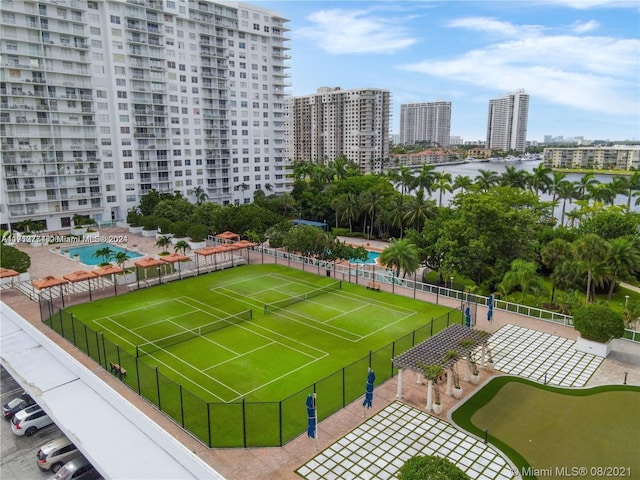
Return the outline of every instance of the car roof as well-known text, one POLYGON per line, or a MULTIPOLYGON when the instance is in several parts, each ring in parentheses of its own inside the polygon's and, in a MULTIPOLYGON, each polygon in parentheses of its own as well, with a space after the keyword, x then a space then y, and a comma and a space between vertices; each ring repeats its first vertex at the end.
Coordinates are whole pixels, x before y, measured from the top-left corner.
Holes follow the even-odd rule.
POLYGON ((81 455, 65 463, 65 466, 67 470, 75 470, 90 463, 88 459, 83 455, 81 455))
POLYGON ((61 447, 72 443, 67 437, 63 435, 52 440, 41 446, 39 450, 47 451, 61 447))
POLYGON ((29 415, 38 411, 42 410, 42 409, 39 405, 35 404, 28 407, 20 411, 15 414, 18 418, 21 418, 29 415))

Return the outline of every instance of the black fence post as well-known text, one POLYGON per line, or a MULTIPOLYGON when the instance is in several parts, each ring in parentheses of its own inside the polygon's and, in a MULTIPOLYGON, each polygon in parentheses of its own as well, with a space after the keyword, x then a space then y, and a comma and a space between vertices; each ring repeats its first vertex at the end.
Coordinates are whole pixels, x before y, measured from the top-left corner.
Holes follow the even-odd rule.
POLYGON ((102 342, 104 358, 104 367, 106 370, 107 366, 107 353, 106 349, 104 336, 104 332, 103 331, 101 335, 102 337, 102 342))
POLYGON ((342 370, 342 399, 343 409, 346 405, 346 388, 345 371, 345 367, 343 367, 342 370))
POLYGON ((91 357, 90 353, 88 337, 87 328, 86 324, 83 323, 85 336, 86 348, 86 354, 91 357))
POLYGON ((433 329, 434 323, 434 319, 432 316, 430 326, 430 336, 433 336, 433 329))
POLYGON ((207 415, 208 435, 208 444, 209 448, 212 448, 212 438, 211 425, 210 404, 211 403, 207 402, 207 415))
POLYGON ((283 422, 282 413, 282 400, 278 402, 279 404, 279 438, 280 446, 284 445, 283 444, 283 433, 282 420, 283 422))
POLYGON ((74 346, 78 346, 77 345, 75 330, 75 318, 73 314, 71 314, 72 333, 73 342, 74 346))
MULTIPOLYGON (((395 356, 395 342, 396 341, 392 342, 392 349, 391 358, 392 360, 395 356)), ((394 377, 393 376, 393 372, 394 366, 393 368, 393 363, 392 361, 390 362, 391 366, 391 373, 390 378, 394 377)))
POLYGON ((120 352, 119 347, 120 346, 116 344, 116 348, 118 363, 118 365, 121 365, 120 352))
POLYGON ((185 427, 184 416, 183 394, 183 388, 181 384, 179 384, 179 390, 180 402, 181 420, 181 424, 183 428, 185 427))
POLYGON ((245 399, 243 396, 242 401, 242 413, 243 433, 243 447, 247 449, 247 445, 246 418, 246 406, 245 399))
POLYGON ((99 340, 98 332, 96 330, 95 332, 96 345, 98 357, 97 361, 100 366, 102 364, 100 351, 99 340))
POLYGON ((157 365, 155 368, 156 381, 157 387, 158 407, 160 411, 162 411, 161 402, 160 388, 159 379, 159 373, 157 365))
POLYGON ((139 363, 139 359, 136 355, 135 360, 136 374, 137 382, 137 386, 138 394, 142 394, 141 393, 140 374, 138 361, 139 363))
POLYGON ((66 338, 64 334, 64 325, 62 311, 60 311, 61 313, 60 331, 60 335, 64 338, 66 338))
POLYGON ((372 364, 372 352, 373 351, 369 350, 368 359, 368 367, 371 368, 372 364))

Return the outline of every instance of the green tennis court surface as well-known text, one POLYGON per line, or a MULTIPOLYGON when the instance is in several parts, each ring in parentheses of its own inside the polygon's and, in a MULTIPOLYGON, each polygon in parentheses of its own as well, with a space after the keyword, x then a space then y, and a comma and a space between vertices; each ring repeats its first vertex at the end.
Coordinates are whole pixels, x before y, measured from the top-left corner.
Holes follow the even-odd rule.
MULTIPOLYGON (((77 319, 115 344, 134 361, 129 364, 122 360, 123 365, 130 373, 138 362, 154 369, 192 394, 208 402, 234 402, 240 400, 268 402, 281 400, 424 325, 446 313, 449 309, 399 296, 370 291, 363 287, 276 265, 249 265, 213 273, 67 309, 77 319)), ((447 325, 443 323, 435 325, 438 331, 447 325)))

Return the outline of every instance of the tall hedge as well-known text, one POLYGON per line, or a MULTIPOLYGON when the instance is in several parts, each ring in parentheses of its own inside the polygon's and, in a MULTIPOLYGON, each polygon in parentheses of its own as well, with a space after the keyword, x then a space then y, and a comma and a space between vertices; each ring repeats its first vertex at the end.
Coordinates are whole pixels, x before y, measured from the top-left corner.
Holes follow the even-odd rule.
POLYGON ((603 305, 597 304, 590 304, 579 308, 574 314, 573 319, 574 328, 579 332, 584 339, 605 343, 612 339, 621 337, 624 333, 624 321, 622 315, 603 305))
POLYGON ((398 470, 398 480, 470 480, 470 477, 466 474, 458 467, 447 459, 435 456, 415 456, 406 461, 404 465, 398 470))
POLYGON ((0 243, 0 265, 1 267, 14 270, 20 273, 26 272, 31 265, 31 261, 29 255, 14 247, 0 243))

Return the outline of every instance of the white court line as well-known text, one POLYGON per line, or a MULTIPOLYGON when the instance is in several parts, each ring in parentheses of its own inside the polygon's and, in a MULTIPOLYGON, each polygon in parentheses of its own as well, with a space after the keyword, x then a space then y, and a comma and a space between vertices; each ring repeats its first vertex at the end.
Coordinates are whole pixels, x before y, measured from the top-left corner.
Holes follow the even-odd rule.
MULTIPOLYGON (((212 377, 202 371, 181 358, 175 355, 171 352, 165 349, 159 349, 180 362, 188 366, 197 372, 201 373, 214 382, 226 388, 237 395, 241 394, 234 389, 212 377)), ((188 380, 199 387, 218 398, 224 401, 220 396, 210 392, 199 384, 181 373, 165 363, 159 360, 154 355, 148 354, 153 358, 160 363, 162 363, 169 369, 175 372, 180 376, 188 380)), ((117 325, 133 334, 146 342, 150 342, 148 340, 118 323, 114 321, 117 325)))
POLYGON ((194 309, 194 310, 188 312, 163 319, 156 322, 153 322, 143 326, 131 328, 130 331, 135 331, 146 327, 155 325, 163 322, 167 322, 172 323, 176 325, 185 330, 191 330, 173 322, 173 319, 176 319, 182 317, 186 315, 190 315, 198 311, 198 309, 194 309))

